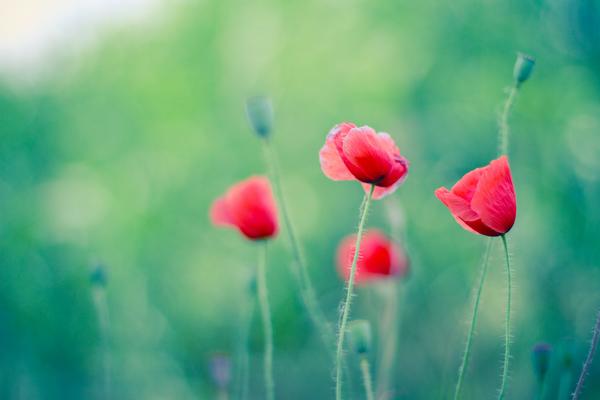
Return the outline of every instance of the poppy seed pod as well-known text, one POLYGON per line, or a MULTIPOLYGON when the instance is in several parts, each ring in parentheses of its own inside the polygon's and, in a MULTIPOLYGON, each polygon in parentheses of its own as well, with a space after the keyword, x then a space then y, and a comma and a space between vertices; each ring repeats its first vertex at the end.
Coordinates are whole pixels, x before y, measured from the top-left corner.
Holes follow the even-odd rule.
POLYGON ((348 326, 348 331, 350 343, 353 349, 357 354, 362 355, 369 353, 371 346, 372 339, 371 326, 368 320, 356 320, 350 322, 348 326))
POLYGON ((513 73, 514 78, 518 85, 526 81, 530 76, 533 70, 535 63, 535 59, 527 54, 522 53, 518 53, 516 61, 514 66, 513 73))
POLYGON ((541 382, 543 381, 547 373, 549 368, 552 349, 551 345, 544 343, 538 343, 533 347, 532 354, 532 360, 533 368, 537 378, 541 382))
POLYGON ((249 121, 253 130, 261 137, 265 138, 269 136, 272 130, 273 118, 273 110, 270 98, 263 96, 254 96, 256 97, 251 97, 246 100, 246 110, 249 121))

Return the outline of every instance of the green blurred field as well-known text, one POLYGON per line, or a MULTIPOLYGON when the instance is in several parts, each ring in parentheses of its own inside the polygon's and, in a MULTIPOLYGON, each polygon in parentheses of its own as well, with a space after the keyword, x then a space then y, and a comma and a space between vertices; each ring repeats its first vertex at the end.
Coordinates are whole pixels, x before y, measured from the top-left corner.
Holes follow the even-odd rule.
MULTIPOLYGON (((510 237, 515 270, 514 342, 508 399, 533 398, 535 385, 531 364, 531 347, 540 340, 552 343, 557 353, 570 348, 574 355, 573 374, 579 375, 600 298, 600 2, 559 0, 418 2, 372 1, 242 2, 222 1, 168 3, 146 24, 119 24, 107 30, 90 46, 74 54, 57 50, 40 79, 4 74, 0 78, 0 399, 101 399, 102 348, 89 280, 90 268, 96 261, 107 265, 112 393, 114 399, 210 399, 216 395, 206 364, 215 351, 235 354, 240 326, 240 311, 248 300, 245 289, 259 250, 232 231, 213 228, 206 217, 211 201, 235 181, 264 171, 260 144, 248 126, 243 108, 246 96, 269 93, 275 106, 275 141, 287 197, 322 305, 333 322, 344 288, 333 267, 338 240, 355 230, 362 193, 358 183, 328 181, 319 169, 318 152, 330 127, 346 119, 391 133, 412 165, 406 182, 391 198, 375 203, 367 225, 391 231, 387 209, 400 207, 406 224, 401 230, 412 265, 412 275, 400 284, 401 330, 392 379, 397 399, 447 399, 454 387, 485 240, 461 229, 432 194, 437 187, 451 185, 468 170, 485 164, 497 154, 497 117, 509 85, 516 51, 525 51, 537 57, 536 70, 519 95, 511 121, 511 161, 518 198, 518 218, 510 237)), ((333 397, 332 368, 299 300, 289 267, 290 256, 284 234, 272 245, 268 275, 274 319, 276 386, 279 399, 325 399, 333 397)), ((505 272, 499 240, 495 246, 463 398, 493 399, 499 386, 504 322, 505 272)), ((259 320, 254 318, 251 337, 251 399, 262 397, 262 336, 259 320)), ((382 309, 375 287, 359 289, 352 316, 377 322, 382 309)), ((600 362, 595 362, 583 398, 600 399, 600 362)), ((358 373, 351 386, 356 399, 363 397, 358 373)))

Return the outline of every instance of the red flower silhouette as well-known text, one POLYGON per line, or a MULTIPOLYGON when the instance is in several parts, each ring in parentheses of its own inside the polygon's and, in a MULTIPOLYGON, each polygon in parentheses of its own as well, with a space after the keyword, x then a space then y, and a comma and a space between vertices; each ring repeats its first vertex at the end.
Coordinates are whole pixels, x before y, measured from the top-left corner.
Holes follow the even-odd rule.
POLYGON ((357 127, 351 123, 341 123, 333 128, 327 136, 325 144, 319 152, 321 168, 325 175, 332 180, 357 180, 363 183, 363 188, 368 192, 372 184, 376 185, 373 198, 377 199, 394 192, 404 179, 408 171, 408 162, 400 153, 392 138, 387 133, 377 133, 369 126, 357 127))
MULTIPOLYGON (((397 246, 381 232, 377 230, 370 230, 363 235, 362 242, 360 248, 355 277, 355 283, 360 284, 367 283, 375 280, 398 276, 404 276, 408 270, 408 261, 405 255, 398 246, 397 246)), ((349 279, 352 261, 355 253, 355 247, 356 235, 349 235, 343 239, 338 248, 337 255, 337 261, 338 271, 345 280, 349 279)))
POLYGON ((502 156, 492 161, 489 165, 469 172, 454 185, 451 190, 442 187, 436 190, 435 194, 438 198, 450 211, 458 223, 468 231, 488 236, 498 236, 507 233, 513 226, 516 216, 516 198, 509 164, 506 156, 502 156))
POLYGON ((214 201, 210 210, 210 216, 212 223, 218 226, 232 226, 237 228, 243 235, 252 240, 266 239, 275 236, 278 230, 278 224, 276 204, 273 197, 269 181, 266 177, 254 176, 230 186, 225 194, 214 201))

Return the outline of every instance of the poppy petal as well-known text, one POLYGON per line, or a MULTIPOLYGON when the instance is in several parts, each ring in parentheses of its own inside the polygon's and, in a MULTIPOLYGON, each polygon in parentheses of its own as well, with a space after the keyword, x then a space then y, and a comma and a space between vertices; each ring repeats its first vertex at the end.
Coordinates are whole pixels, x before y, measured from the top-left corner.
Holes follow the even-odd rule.
POLYGON ((508 160, 506 156, 502 156, 485 167, 478 184, 477 190, 471 202, 472 207, 480 216, 483 223, 499 233, 507 233, 512 227, 516 217, 516 198, 509 165, 508 160))
POLYGON ((377 134, 380 142, 383 148, 393 157, 397 155, 400 155, 400 151, 393 139, 388 133, 384 132, 381 132, 377 134))
MULTIPOLYGON (((374 200, 378 200, 383 198, 395 192, 397 188, 401 185, 403 180, 399 180, 394 185, 387 187, 376 186, 373 193, 372 198, 374 200)), ((366 183, 361 182, 361 184, 365 192, 365 193, 369 193, 372 184, 366 183)))
POLYGON ((229 226, 234 225, 234 223, 229 212, 226 201, 224 197, 218 197, 213 203, 210 209, 209 215, 212 223, 217 226, 229 226))
MULTIPOLYGON (((351 172, 347 168, 338 151, 335 142, 335 135, 345 129, 343 126, 340 131, 340 124, 331 130, 327 137, 324 145, 319 152, 320 165, 323 172, 327 177, 333 180, 353 180, 355 179, 351 172)), ((350 125, 355 126, 352 124, 346 124, 346 127, 350 125)))
POLYGON ((392 167, 388 173, 382 181, 378 183, 378 186, 385 187, 393 186, 397 186, 404 181, 408 171, 408 161, 403 157, 399 155, 393 157, 394 161, 392 167))
POLYGON ((240 188, 237 194, 235 202, 239 207, 232 207, 234 215, 243 233, 252 238, 258 238, 271 236, 277 232, 276 205, 271 190, 269 182, 265 177, 253 177, 248 180, 246 185, 240 188))
MULTIPOLYGON (((224 203, 226 206, 226 214, 230 223, 234 225, 248 238, 253 240, 266 238, 274 236, 278 232, 277 211, 275 201, 273 197, 269 182, 267 178, 254 176, 231 187, 226 193, 224 203)), ((218 216, 223 209, 216 208, 218 216)))
POLYGON ((393 165, 393 159, 382 145, 378 136, 372 128, 365 126, 358 128, 353 128, 345 135, 342 140, 336 140, 336 144, 341 155, 342 159, 350 171, 358 180, 368 183, 377 183, 384 179, 391 169, 393 165))
POLYGON ((468 203, 470 203, 475 193, 478 184, 484 169, 485 168, 477 168, 465 174, 452 188, 451 192, 456 195, 464 199, 468 203))
POLYGON ((460 197, 447 189, 448 188, 443 187, 436 189, 435 193, 436 197, 447 207, 454 216, 464 221, 475 221, 481 218, 479 216, 474 210, 472 210, 468 202, 464 198, 460 197))

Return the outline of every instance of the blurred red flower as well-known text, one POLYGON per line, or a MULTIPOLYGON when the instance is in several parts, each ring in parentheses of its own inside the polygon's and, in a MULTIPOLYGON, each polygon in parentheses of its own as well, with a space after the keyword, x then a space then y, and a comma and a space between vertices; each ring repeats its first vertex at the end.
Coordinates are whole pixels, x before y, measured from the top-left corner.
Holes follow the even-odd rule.
POLYGON ((377 133, 369 126, 357 127, 351 123, 342 123, 334 127, 328 134, 325 143, 319 152, 321 168, 325 175, 332 180, 357 180, 363 183, 363 188, 368 192, 372 184, 376 185, 373 198, 378 199, 395 191, 405 178, 408 171, 408 161, 400 155, 400 151, 388 133, 377 133))
POLYGON ((506 156, 502 156, 490 162, 488 166, 476 169, 468 173, 462 178, 449 190, 444 187, 439 188, 434 192, 438 198, 450 211, 458 223, 468 231, 488 236, 498 236, 507 233, 513 226, 516 216, 516 198, 509 164, 506 156))
POLYGON ((213 224, 217 226, 231 226, 235 227, 250 240, 256 240, 270 238, 276 235, 278 231, 278 222, 276 205, 268 178, 261 176, 254 176, 230 186, 225 194, 214 201, 210 210, 210 217, 213 224))
MULTIPOLYGON (((408 270, 408 260, 404 252, 381 232, 377 230, 369 230, 363 236, 360 248, 355 277, 355 283, 362 284, 377 280, 398 276, 404 276, 408 270)), ((355 253, 355 249, 356 235, 349 235, 342 240, 338 248, 337 255, 337 265, 339 274, 347 281, 350 275, 352 261, 355 253)))

